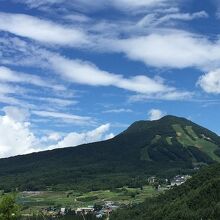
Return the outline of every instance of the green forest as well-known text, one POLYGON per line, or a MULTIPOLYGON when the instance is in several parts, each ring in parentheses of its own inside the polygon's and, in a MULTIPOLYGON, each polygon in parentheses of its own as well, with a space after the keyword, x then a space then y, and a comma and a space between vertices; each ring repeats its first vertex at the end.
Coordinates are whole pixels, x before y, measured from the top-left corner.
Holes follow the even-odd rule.
POLYGON ((113 220, 177 220, 199 220, 203 219, 210 220, 218 220, 220 216, 220 164, 216 164, 202 169, 199 173, 194 175, 192 179, 189 180, 184 184, 167 191, 165 193, 153 198, 149 198, 143 203, 139 205, 133 206, 126 209, 122 209, 112 214, 110 219, 113 220))
MULTIPOLYGON (((201 170, 185 183, 180 186, 172 188, 157 196, 146 199, 143 203, 134 205, 128 205, 113 212, 110 216, 110 220, 176 220, 202 220, 200 219, 218 220, 220 215, 220 164, 214 164, 203 168, 201 170)), ((50 217, 44 217, 39 214, 37 216, 29 217, 21 217, 21 212, 22 206, 17 204, 16 201, 15 196, 11 196, 5 195, 0 203, 0 220, 25 220, 29 219, 34 220, 39 220, 43 219, 50 220, 50 217)), ((75 215, 73 211, 64 216, 58 216, 57 220, 80 220, 84 218, 79 215, 75 215)), ((84 219, 89 220, 96 219, 94 215, 87 215, 84 219)))

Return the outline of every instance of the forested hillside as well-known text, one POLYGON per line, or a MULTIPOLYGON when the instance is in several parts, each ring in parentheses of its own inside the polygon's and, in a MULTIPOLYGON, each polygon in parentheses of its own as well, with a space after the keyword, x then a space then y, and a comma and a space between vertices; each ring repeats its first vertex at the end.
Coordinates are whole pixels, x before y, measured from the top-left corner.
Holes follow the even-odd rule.
POLYGON ((3 159, 0 160, 0 189, 9 190, 43 190, 47 189, 58 190, 67 189, 92 190, 119 187, 126 185, 135 187, 144 184, 148 176, 155 175, 168 178, 178 173, 183 172, 189 173, 195 167, 220 161, 220 138, 212 132, 186 119, 172 116, 168 116, 156 121, 138 121, 131 125, 127 130, 110 140, 73 147, 66 148, 3 159))
POLYGON ((147 199, 143 204, 130 208, 118 211, 113 214, 110 219, 113 220, 177 220, 202 220, 200 219, 209 220, 218 220, 220 216, 220 164, 215 164, 205 168, 201 170, 198 174, 194 175, 192 179, 188 180, 185 184, 170 190, 163 194, 155 198, 147 199))

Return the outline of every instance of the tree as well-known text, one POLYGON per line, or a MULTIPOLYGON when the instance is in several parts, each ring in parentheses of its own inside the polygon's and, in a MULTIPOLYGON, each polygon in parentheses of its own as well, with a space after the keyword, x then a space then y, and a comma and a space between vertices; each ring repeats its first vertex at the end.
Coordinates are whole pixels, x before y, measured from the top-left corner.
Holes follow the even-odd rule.
POLYGON ((13 220, 18 218, 19 214, 19 207, 16 203, 15 201, 15 197, 13 196, 8 196, 8 195, 3 197, 1 202, 0 205, 0 220, 13 220))

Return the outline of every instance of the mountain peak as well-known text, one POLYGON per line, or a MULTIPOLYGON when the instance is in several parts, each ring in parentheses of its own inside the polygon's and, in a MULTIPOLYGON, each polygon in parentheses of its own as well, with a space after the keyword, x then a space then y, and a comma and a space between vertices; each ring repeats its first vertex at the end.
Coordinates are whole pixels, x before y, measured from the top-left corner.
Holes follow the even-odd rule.
POLYGON ((168 115, 164 116, 157 121, 164 121, 165 120, 171 122, 184 122, 182 121, 187 122, 191 122, 191 121, 183 117, 171 115, 168 115))
POLYGON ((161 126, 165 125, 180 124, 187 123, 185 124, 193 123, 185 118, 172 115, 167 115, 157 120, 143 120, 137 121, 130 125, 127 130, 126 130, 122 133, 127 133, 140 132, 148 129, 151 127, 155 127, 155 126, 159 128, 161 126))

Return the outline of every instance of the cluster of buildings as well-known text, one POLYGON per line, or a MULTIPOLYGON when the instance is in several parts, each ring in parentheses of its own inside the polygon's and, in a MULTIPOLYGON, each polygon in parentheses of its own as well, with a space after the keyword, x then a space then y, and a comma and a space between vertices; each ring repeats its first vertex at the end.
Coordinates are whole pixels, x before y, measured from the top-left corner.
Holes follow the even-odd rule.
POLYGON ((174 186, 178 186, 184 183, 189 179, 192 177, 189 175, 178 175, 176 176, 171 180, 171 184, 169 185, 174 186))
POLYGON ((114 204, 114 202, 110 201, 106 201, 99 209, 95 209, 95 207, 93 206, 91 206, 79 208, 76 209, 75 212, 77 215, 82 215, 93 214, 97 217, 95 218, 102 218, 104 216, 109 216, 111 212, 119 208, 119 206, 114 204))
POLYGON ((170 188, 174 186, 178 186, 186 182, 187 180, 191 178, 191 176, 189 175, 178 175, 176 176, 170 180, 166 179, 160 179, 155 176, 153 176, 148 178, 148 182, 150 185, 154 185, 158 190, 161 186, 161 182, 163 183, 162 185, 164 185, 168 188, 170 188))
POLYGON ((97 218, 102 218, 104 216, 109 216, 111 212, 119 208, 119 206, 114 204, 114 203, 110 201, 106 201, 102 208, 102 209, 97 212, 96 215, 97 218))
POLYGON ((67 213, 67 209, 65 208, 47 207, 49 208, 43 208, 41 211, 44 216, 48 216, 55 217, 59 215, 65 215, 67 213))
POLYGON ((119 206, 115 204, 111 201, 107 201, 102 205, 101 205, 99 209, 93 206, 84 207, 80 207, 74 210, 65 208, 56 208, 52 207, 44 209, 42 211, 45 216, 52 216, 54 217, 60 215, 64 215, 72 213, 72 214, 76 215, 85 216, 89 214, 96 216, 96 218, 101 218, 105 216, 109 216, 111 212, 119 208, 119 206))

